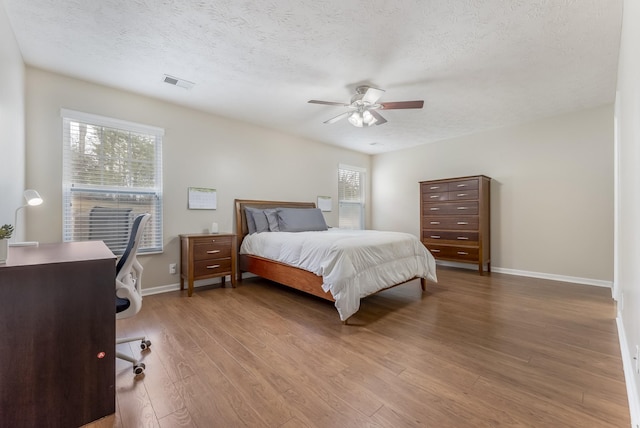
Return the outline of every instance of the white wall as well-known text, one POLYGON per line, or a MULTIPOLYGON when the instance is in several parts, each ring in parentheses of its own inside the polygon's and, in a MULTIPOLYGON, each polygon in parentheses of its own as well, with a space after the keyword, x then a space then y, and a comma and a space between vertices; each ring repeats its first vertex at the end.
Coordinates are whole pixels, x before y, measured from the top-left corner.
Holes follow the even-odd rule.
POLYGON ((492 267, 518 271, 527 274, 547 274, 606 285, 613 281, 613 151, 613 106, 607 105, 602 107, 542 120, 533 123, 490 131, 425 145, 401 151, 373 156, 372 226, 377 229, 401 230, 419 236, 419 181, 434 179, 482 174, 492 177, 491 194, 491 209, 492 267))
POLYGON ((638 55, 640 36, 640 3, 636 0, 625 0, 618 77, 618 93, 616 116, 618 120, 618 204, 617 267, 616 287, 619 295, 618 313, 618 324, 621 337, 622 351, 632 416, 632 426, 640 425, 640 412, 638 400, 640 393, 639 375, 633 368, 636 364, 633 360, 636 346, 640 345, 640 163, 640 59, 638 55))
POLYGON ((370 169, 370 156, 314 142, 145 97, 32 68, 27 66, 26 80, 27 134, 27 179, 31 186, 39 190, 46 204, 29 210, 28 239, 43 242, 59 242, 62 238, 62 170, 62 129, 60 109, 65 108, 164 128, 163 150, 164 178, 164 254, 140 257, 145 270, 144 288, 179 283, 178 275, 168 275, 168 264, 179 262, 178 234, 202 232, 215 220, 221 232, 233 230, 233 199, 262 199, 290 201, 315 201, 318 195, 333 195, 333 211, 324 214, 329 225, 337 225, 337 167, 342 163, 370 169), (187 190, 189 186, 217 188, 218 205, 216 211, 187 209, 187 190))
MULTIPOLYGON (((24 89, 25 69, 22 58, 8 20, 3 4, 0 1, 0 225, 7 224, 14 224, 15 209, 24 203, 22 196, 25 185, 25 146, 24 89)), ((13 238, 20 241, 25 221, 19 221, 13 238)))

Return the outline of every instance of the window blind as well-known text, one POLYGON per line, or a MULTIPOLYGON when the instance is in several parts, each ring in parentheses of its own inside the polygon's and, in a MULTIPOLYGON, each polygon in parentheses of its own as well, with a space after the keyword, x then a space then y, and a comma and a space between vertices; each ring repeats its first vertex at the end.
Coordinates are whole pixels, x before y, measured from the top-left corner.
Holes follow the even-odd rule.
POLYGON ((102 240, 116 254, 123 254, 134 218, 139 214, 150 213, 151 217, 145 229, 138 252, 158 252, 163 250, 162 187, 162 145, 163 129, 70 110, 62 109, 63 136, 63 240, 67 242, 73 241, 102 240))
POLYGON ((344 165, 340 165, 338 171, 339 180, 338 178, 339 220, 339 227, 350 229, 364 229, 364 175, 366 170, 361 168, 344 165))

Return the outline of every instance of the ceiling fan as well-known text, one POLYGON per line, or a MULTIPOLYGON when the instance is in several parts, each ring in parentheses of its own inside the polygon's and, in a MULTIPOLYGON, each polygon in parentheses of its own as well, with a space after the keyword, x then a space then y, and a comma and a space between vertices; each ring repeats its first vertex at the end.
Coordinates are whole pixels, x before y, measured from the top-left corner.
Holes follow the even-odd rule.
POLYGON ((367 86, 358 86, 356 89, 356 94, 352 96, 350 103, 345 103, 314 100, 309 100, 308 103, 348 107, 349 110, 323 122, 329 124, 334 123, 341 119, 348 117, 349 122, 356 127, 360 127, 385 124, 387 121, 377 110, 404 109, 419 109, 423 107, 424 100, 392 102, 378 103, 378 101, 384 93, 384 90, 367 86))

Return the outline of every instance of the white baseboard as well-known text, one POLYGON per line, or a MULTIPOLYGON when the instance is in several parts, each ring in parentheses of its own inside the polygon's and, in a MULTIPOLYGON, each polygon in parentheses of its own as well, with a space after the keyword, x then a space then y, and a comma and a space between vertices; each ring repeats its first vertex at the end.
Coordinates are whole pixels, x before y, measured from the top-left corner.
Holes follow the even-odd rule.
POLYGON ((640 427, 640 404, 637 391, 635 387, 634 370, 634 364, 628 352, 629 347, 626 339, 626 335, 620 312, 619 311, 616 320, 618 331, 624 374, 630 411, 631 427, 637 428, 640 427))
MULTIPOLYGON (((170 284, 148 288, 142 288, 142 295, 144 296, 157 294, 180 290, 180 286, 179 282, 174 284, 170 284)), ((194 281, 194 288, 205 286, 208 286, 221 283, 221 278, 215 278, 213 279, 208 279, 204 280, 194 281)), ((185 284, 185 290, 187 287, 186 282, 185 284)))
POLYGON ((503 273, 513 275, 537 278, 565 282, 604 287, 612 289, 613 281, 598 280, 594 279, 561 275, 536 272, 518 270, 496 267, 492 267, 492 271, 498 273, 503 273))
MULTIPOLYGON (((598 280, 594 279, 568 276, 536 272, 512 269, 491 266, 491 272, 502 273, 512 275, 528 277, 573 283, 610 288, 613 286, 613 281, 598 280)), ((469 269, 470 270, 477 270, 477 265, 465 263, 459 263, 443 261, 437 261, 438 265, 469 269)))

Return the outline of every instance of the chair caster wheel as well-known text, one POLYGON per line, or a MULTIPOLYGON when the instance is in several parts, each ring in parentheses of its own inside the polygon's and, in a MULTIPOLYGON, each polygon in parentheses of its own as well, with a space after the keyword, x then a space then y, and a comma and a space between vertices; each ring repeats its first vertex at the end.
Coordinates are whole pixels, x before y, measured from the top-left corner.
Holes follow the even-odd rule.
POLYGON ((133 370, 135 375, 139 375, 143 374, 146 367, 144 363, 139 363, 133 366, 133 370))
POLYGON ((149 340, 142 340, 141 344, 140 345, 141 349, 144 350, 150 347, 151 345, 151 341, 149 340))

